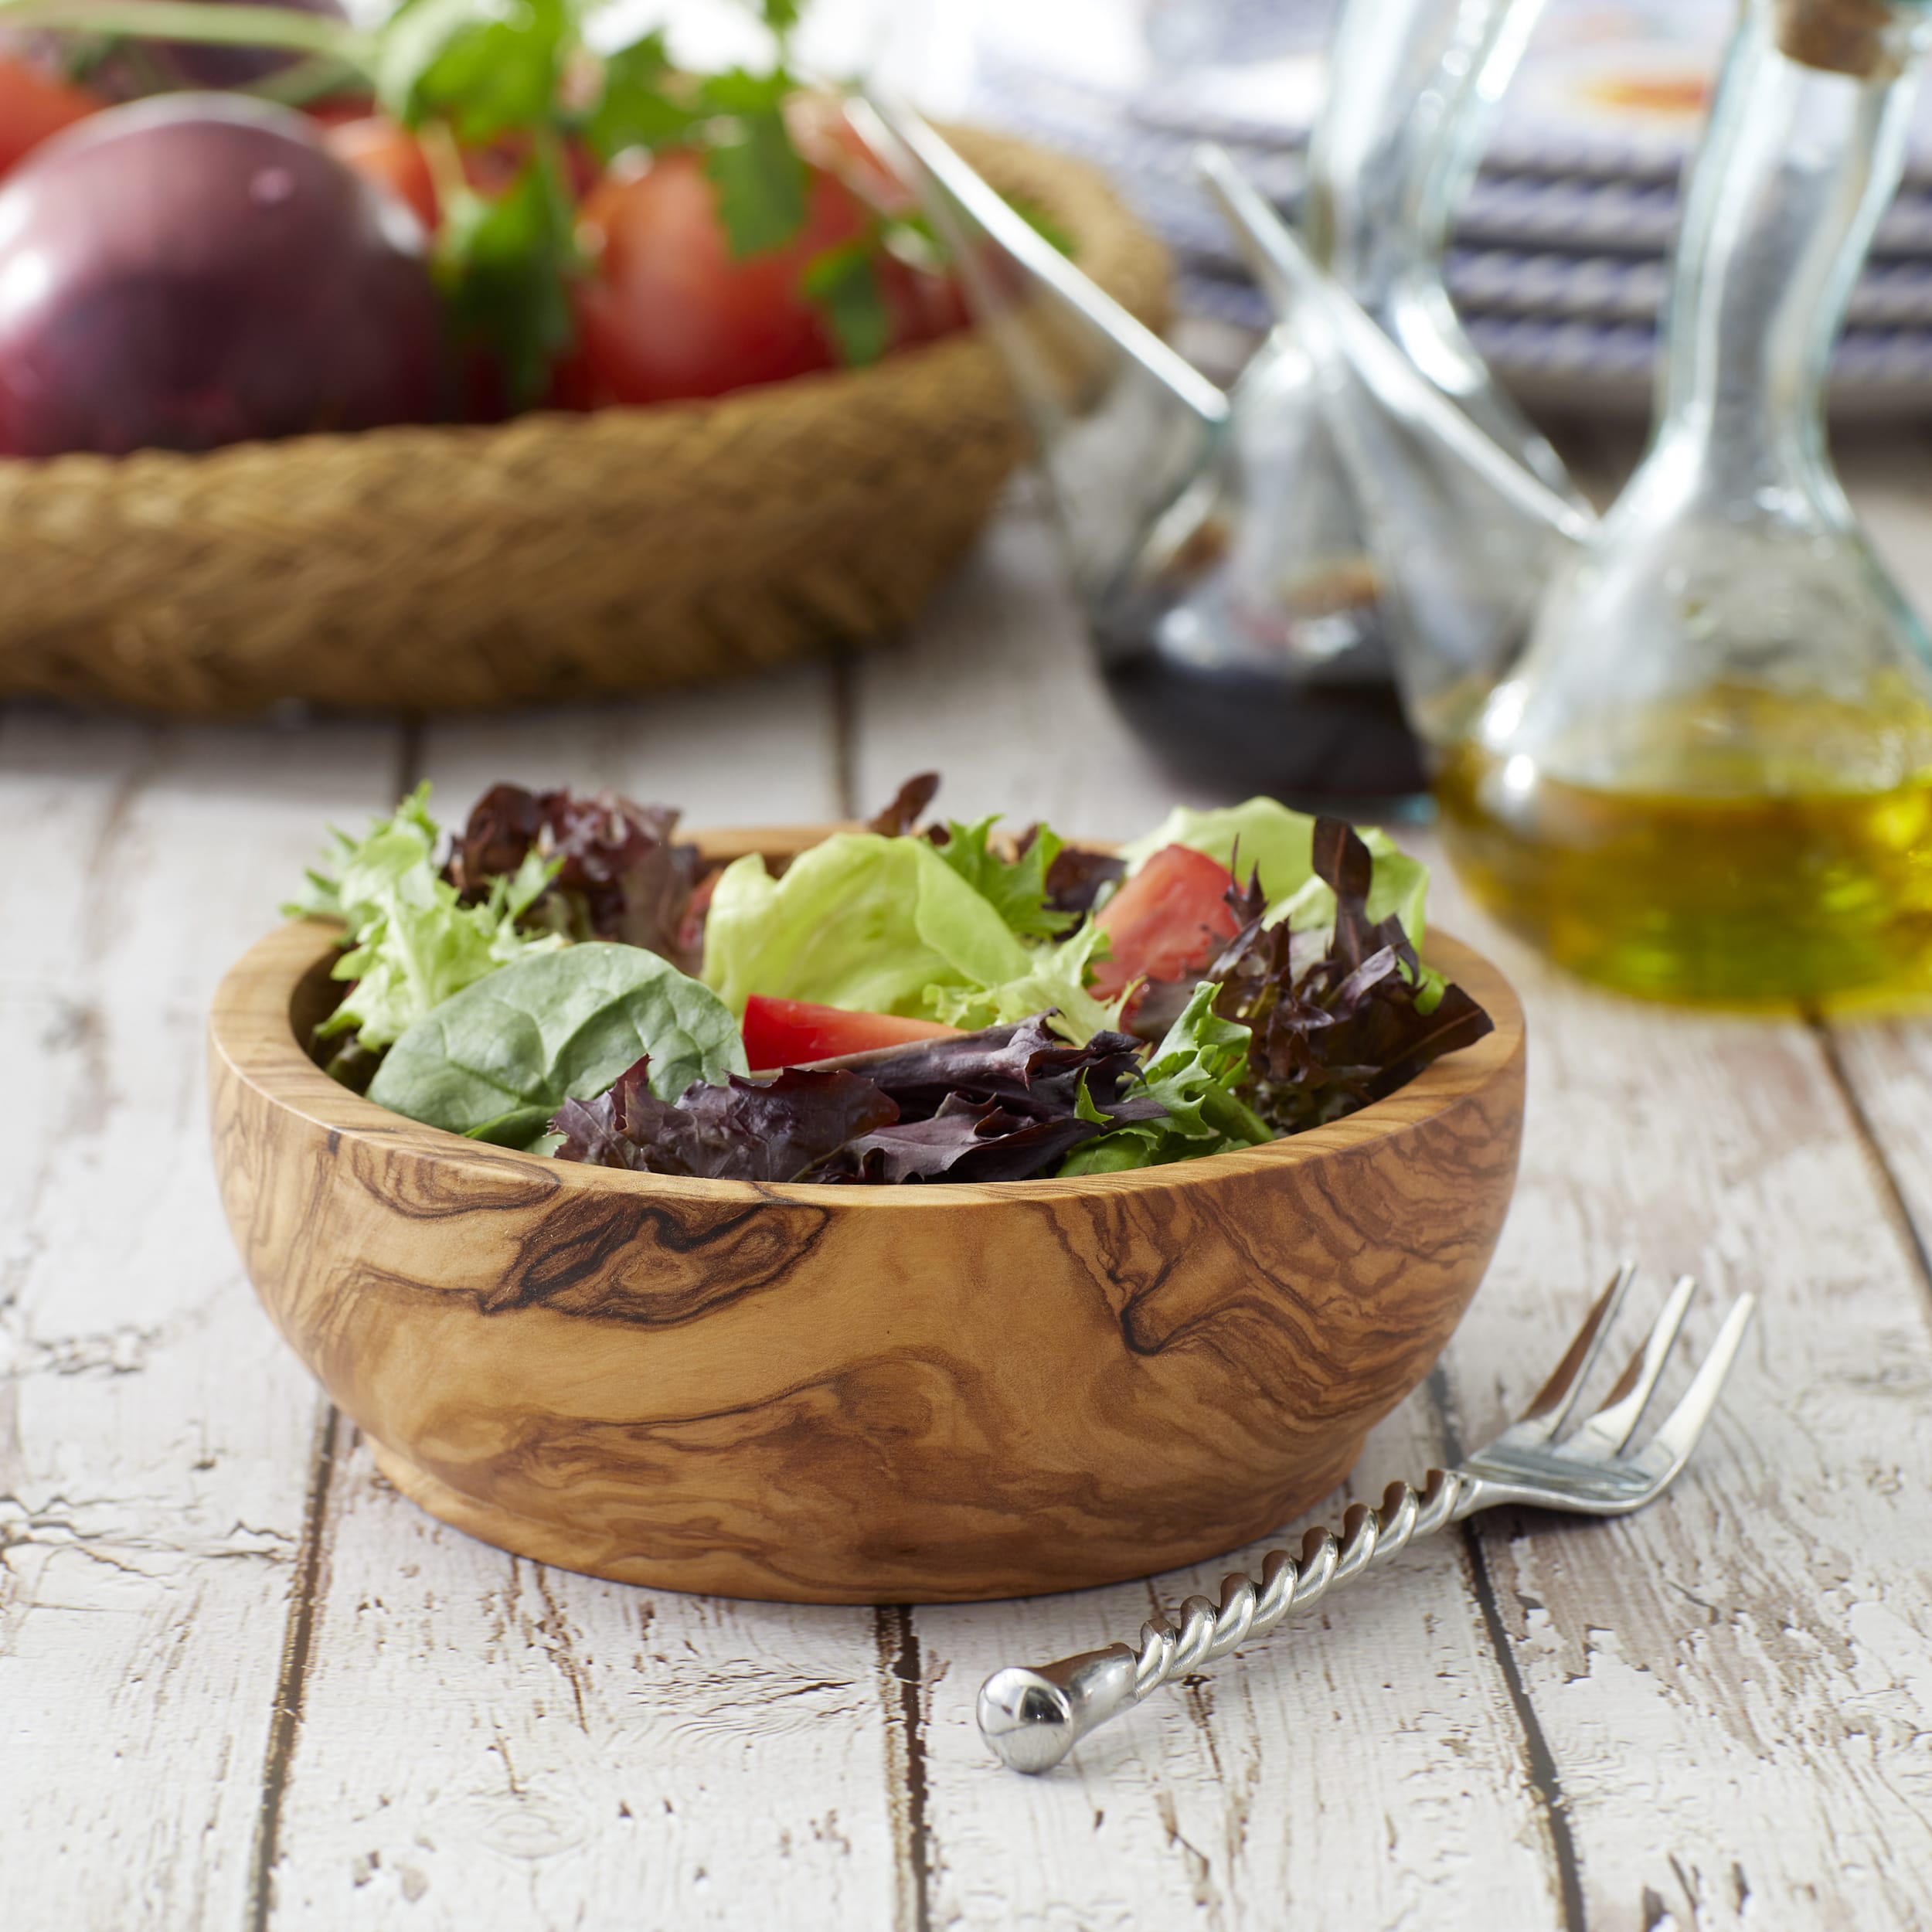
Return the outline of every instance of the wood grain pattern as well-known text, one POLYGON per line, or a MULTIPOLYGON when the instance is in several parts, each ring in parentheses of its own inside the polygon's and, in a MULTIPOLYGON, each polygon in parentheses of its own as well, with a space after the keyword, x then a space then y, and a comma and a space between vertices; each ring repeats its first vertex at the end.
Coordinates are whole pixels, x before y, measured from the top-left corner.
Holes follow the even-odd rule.
MULTIPOLYGON (((688 1927, 1280 1932, 1283 1926, 1584 1932, 1921 1932, 1926 1921, 1932 1579, 1925 1571, 1932 1299, 1883 1183, 1888 1168, 1932 1241, 1932 1029, 1922 1022, 1828 1036, 1634 1010, 1522 968, 1533 1056, 1525 1171, 1496 1262, 1438 1372, 1372 1434, 1350 1490, 1363 1495, 1445 1454, 1436 1396, 1472 1435, 1520 1403, 1573 1318, 1580 1283, 1631 1244, 1658 1271, 1687 1263, 1770 1292, 1750 1356, 1678 1498, 1620 1526, 1512 1515, 1403 1553, 1399 1570, 1110 1727, 1045 1784, 1011 1777, 985 1757, 970 1718, 973 1687, 992 1665, 1096 1643, 1218 1579, 1218 1563, 1073 1596, 905 1611, 733 1604, 551 1571, 474 1543, 398 1498, 346 1423, 308 1457, 319 1398, 253 1304, 214 1202, 192 1075, 209 988, 310 854, 322 819, 353 827, 421 769, 451 811, 495 777, 599 783, 686 803, 693 821, 790 822, 872 808, 908 770, 943 763, 949 805, 1105 836, 1154 822, 1175 794, 1107 708, 1043 526, 1014 515, 897 650, 730 692, 424 727, 419 759, 396 730, 333 726, 180 733, 18 707, 0 720, 0 808, 27 858, 1 884, 0 1021, 12 1104, 0 1115, 0 1860, 6 1930, 685 1932, 688 1927), (278 1817, 282 1857, 250 1882, 250 1839, 278 1817)), ((1927 449, 1896 436, 1853 454, 1852 495, 1910 591, 1932 607, 1927 449)))
POLYGON ((317 991, 331 935, 297 924, 257 947, 225 983, 211 1022, 212 1113, 224 1199, 249 1271, 280 1328, 335 1400, 375 1439, 385 1472, 434 1514, 524 1555, 629 1582, 802 1601, 943 1600, 1076 1587, 1213 1556, 1286 1520, 1341 1479, 1367 1432, 1426 1372, 1475 1289, 1500 1228, 1515 1171, 1523 1059, 1521 1019, 1499 975, 1447 941, 1437 955, 1495 1015, 1497 1032, 1361 1115, 1274 1147, 1147 1172, 1073 1181, 886 1191, 773 1187, 637 1177, 473 1146, 404 1121, 333 1087, 298 1048, 288 1015, 317 991))
MULTIPOLYGON (((287 1764, 272 1932, 691 1932, 694 1928, 920 1927, 908 1829, 903 1694, 881 1613, 868 1607, 747 1604, 672 1591, 645 1591, 529 1563, 474 1540, 423 1514, 380 1475, 366 1437, 344 1422, 317 1541, 321 1553, 301 1723, 287 1764)), ((430 722, 421 733, 417 774, 434 781, 438 807, 454 814, 495 780, 597 787, 683 804, 689 822, 812 823, 841 815, 833 670, 822 665, 668 700, 430 722)), ((297 1377, 302 1369, 253 1307, 247 1311, 297 1377)))
POLYGON ((425 1515, 380 1477, 366 1440, 343 1441, 323 1532, 329 1555, 276 1886, 277 1932, 385 1932, 396 1927, 672 1929, 890 1925, 896 1872, 882 1668, 869 1610, 753 1604, 638 1590, 508 1556, 425 1515))

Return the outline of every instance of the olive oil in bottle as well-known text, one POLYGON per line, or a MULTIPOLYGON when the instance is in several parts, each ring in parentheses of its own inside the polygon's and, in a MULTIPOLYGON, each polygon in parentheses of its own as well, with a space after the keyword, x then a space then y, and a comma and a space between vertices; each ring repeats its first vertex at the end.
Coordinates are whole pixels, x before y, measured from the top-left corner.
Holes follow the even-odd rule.
POLYGON ((1824 1007, 1914 1007, 1932 1003, 1932 763, 1886 790, 1767 789, 1745 785, 1696 791, 1681 774, 1670 790, 1602 789, 1547 778, 1532 764, 1468 746, 1453 757, 1437 781, 1445 838, 1464 883, 1486 910, 1566 968, 1628 994, 1743 1009, 1803 1003, 1824 1007))
POLYGON ((1849 292, 1899 173, 1915 74, 1932 42, 1932 9, 1920 0, 1746 0, 1689 181, 1671 289, 1658 427, 1648 454, 1594 535, 1543 595, 1525 652, 1437 777, 1448 845, 1478 900, 1566 966, 1631 994, 1732 1006, 1907 1007, 1932 1003, 1932 642, 1863 538, 1826 455, 1822 385, 1849 292))

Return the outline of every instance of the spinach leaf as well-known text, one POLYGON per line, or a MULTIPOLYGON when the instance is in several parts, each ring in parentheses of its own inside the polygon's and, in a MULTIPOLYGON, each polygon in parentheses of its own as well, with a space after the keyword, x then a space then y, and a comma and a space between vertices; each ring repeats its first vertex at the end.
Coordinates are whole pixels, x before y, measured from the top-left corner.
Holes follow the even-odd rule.
POLYGON ((643 1056, 651 1058, 651 1089, 660 1099, 675 1100, 695 1081, 717 1083, 747 1066, 733 1016, 716 995, 653 952, 597 941, 553 952, 527 955, 447 999, 401 1035, 369 1085, 369 1098, 410 1118, 497 1145, 529 1148, 544 1137, 549 1121, 567 1099, 588 1100, 602 1093, 643 1056))

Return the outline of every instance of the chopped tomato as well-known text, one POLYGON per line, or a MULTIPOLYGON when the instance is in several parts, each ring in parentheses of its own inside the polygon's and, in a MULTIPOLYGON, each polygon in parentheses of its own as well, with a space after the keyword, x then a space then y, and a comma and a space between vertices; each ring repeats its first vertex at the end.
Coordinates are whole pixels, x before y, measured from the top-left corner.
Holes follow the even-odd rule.
POLYGON ((750 1070, 762 1071, 925 1039, 958 1036, 958 1029, 939 1023, 753 995, 748 999, 742 1029, 750 1070))
POLYGON ((0 56, 0 174, 4 174, 39 142, 99 109, 104 104, 90 94, 43 74, 24 60, 0 56))
POLYGON ((1202 853, 1172 844, 1157 852, 1124 883, 1095 917, 1095 925, 1110 936, 1111 955, 1097 966, 1093 991, 1102 1000, 1113 999, 1136 978, 1168 982, 1204 970, 1240 925, 1225 895, 1236 883, 1231 872, 1202 853))

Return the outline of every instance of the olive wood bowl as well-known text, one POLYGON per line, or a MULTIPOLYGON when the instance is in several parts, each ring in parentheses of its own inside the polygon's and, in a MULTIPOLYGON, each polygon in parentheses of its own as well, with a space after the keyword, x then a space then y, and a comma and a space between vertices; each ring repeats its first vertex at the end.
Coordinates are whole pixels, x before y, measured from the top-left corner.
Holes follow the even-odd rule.
MULTIPOLYGON (((1011 1183, 877 1188, 758 1185, 634 1175, 478 1145, 386 1111, 330 1080, 304 1050, 311 1027, 334 1003, 334 929, 295 921, 256 945, 221 984, 209 1027, 213 1147, 226 1212, 247 1268, 270 1315, 403 1492, 444 1522, 533 1560, 632 1583, 771 1600, 844 1602, 976 1600, 1090 1586, 1194 1563, 1264 1535, 1320 1499, 1355 1462, 1366 1432, 1425 1376, 1473 1296, 1502 1225, 1517 1171, 1526 1059, 1521 1008, 1500 974, 1467 947, 1434 934, 1426 954, 1489 1010, 1495 1031, 1352 1117, 1270 1145, 1141 1172, 1011 1183)), ((711 854, 798 852, 822 828, 701 838, 711 854)))

